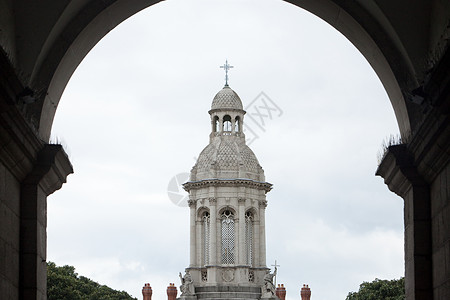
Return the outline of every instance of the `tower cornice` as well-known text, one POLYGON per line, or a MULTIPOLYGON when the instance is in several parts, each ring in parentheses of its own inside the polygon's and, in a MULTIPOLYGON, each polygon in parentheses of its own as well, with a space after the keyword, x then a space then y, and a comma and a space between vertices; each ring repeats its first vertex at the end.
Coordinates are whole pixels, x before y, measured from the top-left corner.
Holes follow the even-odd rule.
POLYGON ((265 191, 265 193, 269 192, 272 188, 273 184, 266 182, 262 182, 249 179, 241 179, 208 179, 197 181, 190 181, 183 184, 183 188, 187 191, 213 186, 228 186, 249 187, 254 188, 265 191))
POLYGON ((246 111, 242 109, 230 108, 216 108, 208 111, 209 114, 212 114, 218 112, 236 112, 240 113, 244 115, 246 114, 246 111))

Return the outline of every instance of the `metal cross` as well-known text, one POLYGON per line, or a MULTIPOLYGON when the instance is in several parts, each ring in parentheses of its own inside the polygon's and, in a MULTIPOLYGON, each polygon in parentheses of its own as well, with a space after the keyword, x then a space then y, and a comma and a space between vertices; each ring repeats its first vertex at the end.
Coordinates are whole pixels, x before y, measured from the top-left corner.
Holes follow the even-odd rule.
POLYGON ((225 70, 225 75, 226 73, 225 78, 226 82, 225 86, 228 86, 228 70, 234 67, 230 65, 229 65, 226 59, 226 63, 222 66, 219 67, 222 68, 225 70))
MULTIPOLYGON (((275 267, 275 269, 281 265, 278 265, 276 259, 275 262, 273 265, 270 265, 275 267)), ((276 274, 277 276, 276 272, 274 278, 274 284, 276 288, 276 274)))

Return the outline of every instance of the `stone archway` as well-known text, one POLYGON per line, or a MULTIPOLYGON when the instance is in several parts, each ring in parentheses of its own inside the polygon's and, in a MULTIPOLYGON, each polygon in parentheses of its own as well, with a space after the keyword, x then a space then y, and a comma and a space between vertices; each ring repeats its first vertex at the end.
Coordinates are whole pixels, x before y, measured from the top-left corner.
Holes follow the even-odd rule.
MULTIPOLYGON (((448 115, 450 104, 450 55, 448 37, 450 33, 450 1, 389 1, 293 0, 289 2, 307 10, 321 18, 345 35, 363 54, 378 74, 391 100, 404 141, 402 145, 390 145, 377 173, 382 176, 390 189, 405 199, 406 289, 408 299, 447 299, 449 295, 450 273, 450 261, 448 233, 449 223, 449 198, 447 190, 450 183, 450 136, 448 115)), ((8 187, 1 197, 4 213, 11 220, 4 232, 16 232, 13 236, 2 237, 1 244, 11 250, 5 250, 12 258, 4 269, 13 271, 1 273, 4 281, 11 287, 11 295, 21 294, 21 298, 37 298, 42 291, 44 268, 38 263, 45 248, 45 206, 46 196, 59 188, 72 168, 61 149, 47 144, 53 118, 61 95, 70 77, 83 58, 101 38, 121 22, 139 11, 158 2, 149 0, 44 1, 37 4, 33 1, 21 0, 17 1, 3 0, 0 4, 0 43, 2 47, 0 55, 0 96, 1 146, 2 186, 8 187)))
MULTIPOLYGON (((86 55, 100 39, 121 22, 139 11, 156 3, 156 1, 132 0, 134 1, 117 0, 107 2, 93 1, 77 11, 71 11, 74 15, 71 20, 61 20, 53 29, 37 58, 34 68, 31 74, 31 86, 38 90, 46 89, 46 93, 42 102, 33 106, 33 114, 37 114, 34 119, 39 120, 37 125, 41 136, 46 141, 49 137, 53 118, 60 98, 68 81, 78 65, 86 55)), ((290 1, 291 3, 307 10, 321 18, 330 24, 343 34, 357 47, 370 63, 380 78, 388 94, 394 109, 401 133, 406 136, 411 130, 410 120, 414 115, 415 107, 407 104, 401 91, 410 91, 418 86, 413 65, 393 26, 383 21, 385 17, 380 9, 374 5, 339 5, 338 1, 311 1, 290 1)))

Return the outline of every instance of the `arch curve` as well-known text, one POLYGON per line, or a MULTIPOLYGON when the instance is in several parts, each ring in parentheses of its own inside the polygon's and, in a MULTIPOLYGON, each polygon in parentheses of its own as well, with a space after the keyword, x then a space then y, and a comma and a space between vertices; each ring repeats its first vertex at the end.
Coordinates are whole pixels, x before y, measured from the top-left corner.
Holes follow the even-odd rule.
MULTIPOLYGON (((42 139, 48 141, 55 112, 61 96, 71 76, 79 64, 91 49, 111 30, 123 21, 141 10, 160 2, 152 0, 93 0, 85 3, 81 1, 73 1, 60 12, 53 27, 45 37, 30 74, 30 86, 40 92, 41 101, 30 105, 29 112, 38 122, 37 126, 42 139)), ((317 1, 313 0, 287 1, 314 14, 328 23, 343 34, 358 48, 375 70, 384 86, 392 103, 400 130, 403 136, 411 131, 411 122, 417 121, 412 118, 417 108, 405 102, 404 96, 418 86, 418 73, 411 62, 410 55, 401 40, 398 33, 388 20, 383 10, 372 1, 366 3, 331 0, 317 1)))
POLYGON ((246 209, 245 214, 250 213, 252 214, 253 220, 258 221, 259 221, 259 217, 258 210, 254 207, 248 207, 250 208, 246 209))
POLYGON ((209 208, 205 206, 202 206, 197 209, 197 220, 201 220, 203 217, 205 213, 206 213, 210 214, 210 210, 209 208))
POLYGON ((222 205, 217 211, 217 219, 220 219, 222 215, 225 211, 230 211, 234 216, 235 217, 237 216, 237 212, 236 208, 230 205, 222 205))

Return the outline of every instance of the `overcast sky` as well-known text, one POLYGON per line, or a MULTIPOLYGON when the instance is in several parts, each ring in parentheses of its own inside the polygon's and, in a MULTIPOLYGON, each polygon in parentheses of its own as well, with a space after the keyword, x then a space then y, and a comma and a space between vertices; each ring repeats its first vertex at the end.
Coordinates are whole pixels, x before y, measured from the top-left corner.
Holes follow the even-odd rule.
POLYGON ((56 114, 52 136, 65 144, 75 171, 66 184, 48 199, 48 259, 59 265, 74 265, 78 273, 142 299, 141 288, 147 281, 152 285, 155 300, 167 299, 166 288, 172 281, 179 287, 178 273, 189 265, 189 209, 174 204, 168 197, 168 184, 173 177, 190 171, 202 149, 207 145, 210 128, 209 110, 213 97, 224 86, 224 71, 218 67, 228 59, 231 66, 229 85, 238 93, 249 113, 258 103, 262 91, 278 109, 261 127, 246 114, 246 124, 255 138, 250 145, 274 188, 267 196, 268 204, 266 211, 267 264, 280 263, 277 282, 286 284, 288 300, 300 299, 299 291, 303 283, 311 285, 313 300, 344 299, 349 291, 355 291, 363 281, 398 278, 404 274, 403 249, 403 200, 389 191, 381 178, 374 175, 377 167, 377 154, 384 139, 398 130, 392 107, 378 78, 366 60, 348 40, 324 21, 288 3, 273 0, 209 1, 169 0, 150 7, 125 21, 99 42, 78 67, 64 93, 56 114))

